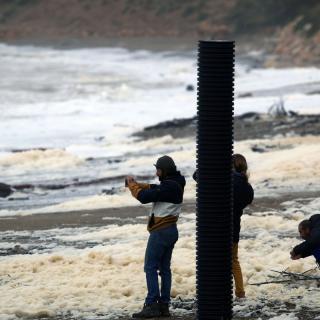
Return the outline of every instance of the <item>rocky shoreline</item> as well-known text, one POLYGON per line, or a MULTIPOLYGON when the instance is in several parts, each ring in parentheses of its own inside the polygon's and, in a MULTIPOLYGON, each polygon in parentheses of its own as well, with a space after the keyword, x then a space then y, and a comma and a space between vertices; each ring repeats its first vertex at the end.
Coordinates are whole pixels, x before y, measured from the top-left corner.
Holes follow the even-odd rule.
MULTIPOLYGON (((281 135, 284 136, 295 136, 318 135, 320 134, 320 115, 315 114, 305 115, 301 115, 291 111, 287 112, 285 111, 279 114, 261 114, 253 112, 247 113, 240 116, 236 116, 234 120, 234 139, 238 141, 250 139, 266 139, 281 135)), ((185 119, 175 119, 171 121, 166 121, 153 126, 147 127, 143 130, 134 134, 134 136, 143 139, 149 139, 156 138, 168 135, 171 135, 175 138, 179 138, 194 137, 196 134, 196 117, 185 119)))

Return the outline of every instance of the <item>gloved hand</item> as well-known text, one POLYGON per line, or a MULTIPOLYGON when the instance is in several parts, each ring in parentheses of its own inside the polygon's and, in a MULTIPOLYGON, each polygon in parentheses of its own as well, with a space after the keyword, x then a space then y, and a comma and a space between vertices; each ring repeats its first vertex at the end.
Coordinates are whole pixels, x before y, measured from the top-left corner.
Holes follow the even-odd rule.
POLYGON ((301 255, 296 255, 293 250, 290 252, 291 258, 293 260, 297 260, 301 258, 301 255))
POLYGON ((127 188, 129 184, 135 182, 135 181, 134 177, 129 175, 129 177, 128 175, 125 179, 125 185, 127 188))

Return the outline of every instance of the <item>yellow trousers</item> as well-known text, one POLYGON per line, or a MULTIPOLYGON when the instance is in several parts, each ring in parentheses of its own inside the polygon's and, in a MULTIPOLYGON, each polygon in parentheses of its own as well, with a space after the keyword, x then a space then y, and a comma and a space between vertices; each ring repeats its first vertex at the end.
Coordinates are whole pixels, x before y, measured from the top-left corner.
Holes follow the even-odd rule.
POLYGON ((243 280, 242 272, 238 257, 238 243, 233 243, 232 254, 232 271, 235 283, 235 293, 236 297, 241 298, 245 297, 245 294, 243 280))

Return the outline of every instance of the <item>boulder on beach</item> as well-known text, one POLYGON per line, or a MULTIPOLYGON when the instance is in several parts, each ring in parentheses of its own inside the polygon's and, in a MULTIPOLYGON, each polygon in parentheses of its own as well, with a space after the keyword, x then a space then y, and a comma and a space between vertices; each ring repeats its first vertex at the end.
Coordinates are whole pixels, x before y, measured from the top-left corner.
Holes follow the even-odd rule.
POLYGON ((9 195, 13 193, 13 190, 10 185, 8 185, 4 183, 0 183, 0 196, 1 198, 5 198, 9 196, 9 195))
POLYGON ((189 83, 186 87, 186 91, 194 91, 195 89, 194 85, 190 84, 189 83))

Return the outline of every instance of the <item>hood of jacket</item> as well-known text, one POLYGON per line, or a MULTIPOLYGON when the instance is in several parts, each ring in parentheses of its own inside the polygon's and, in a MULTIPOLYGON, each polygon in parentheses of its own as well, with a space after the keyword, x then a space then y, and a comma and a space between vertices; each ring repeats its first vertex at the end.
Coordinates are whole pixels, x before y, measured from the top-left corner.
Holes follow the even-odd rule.
POLYGON ((177 172, 173 174, 165 177, 166 178, 159 178, 160 183, 161 182, 164 182, 169 180, 177 182, 182 188, 183 189, 185 187, 186 183, 185 177, 182 175, 181 175, 180 171, 175 171, 177 172))
POLYGON ((320 214, 316 214, 312 216, 311 216, 309 220, 310 220, 311 224, 311 230, 316 229, 320 229, 320 214))

